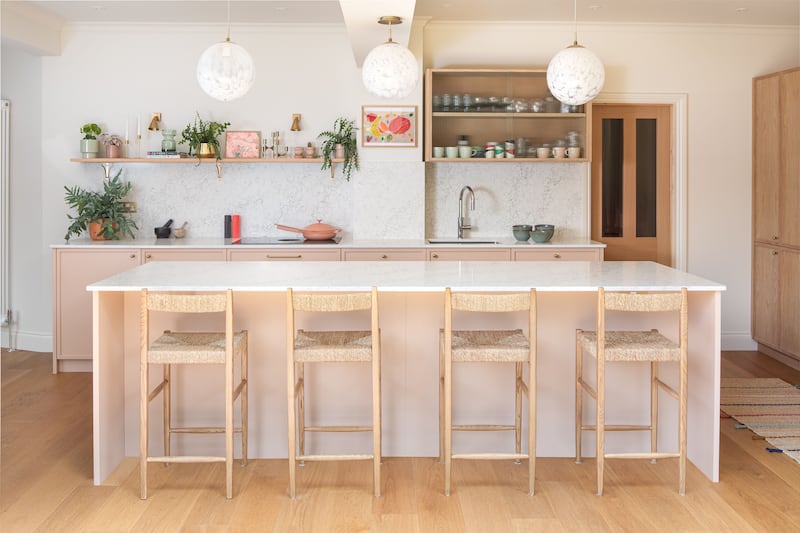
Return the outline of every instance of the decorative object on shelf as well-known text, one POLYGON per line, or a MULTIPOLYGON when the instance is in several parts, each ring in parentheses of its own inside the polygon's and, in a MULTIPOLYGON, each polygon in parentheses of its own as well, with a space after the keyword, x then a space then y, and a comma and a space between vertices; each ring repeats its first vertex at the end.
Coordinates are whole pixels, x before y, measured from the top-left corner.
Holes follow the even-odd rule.
POLYGON ((230 40, 230 0, 227 1, 227 32, 225 41, 213 45, 204 51, 198 62, 196 74, 198 82, 203 91, 213 98, 225 102, 235 100, 245 95, 253 85, 255 74, 254 62, 249 53, 241 46, 230 40))
POLYGON ((406 47, 392 40, 391 33, 391 25, 402 23, 402 18, 395 16, 382 16, 377 23, 389 26, 389 36, 388 41, 372 49, 365 59, 362 68, 362 80, 366 89, 373 95, 388 98, 401 98, 409 95, 416 86, 419 80, 419 66, 413 53, 406 47))
POLYGON ((148 130, 153 131, 158 131, 159 129, 159 123, 161 120, 161 113, 159 112, 155 112, 157 113, 152 113, 152 115, 150 123, 148 127, 148 130))
POLYGON ((172 232, 173 236, 176 238, 181 239, 179 238, 184 238, 186 234, 186 229, 185 229, 188 224, 188 222, 184 222, 182 226, 174 228, 172 232))
POLYGON ((377 146, 394 147, 417 147, 417 106, 362 106, 362 146, 367 147, 377 146))
POLYGON ((113 134, 111 135, 104 135, 102 141, 103 145, 105 146, 106 158, 110 158, 114 159, 122 157, 121 153, 121 149, 123 140, 119 135, 113 134))
POLYGON ((180 144, 189 144, 190 156, 194 150, 198 158, 220 157, 219 155, 221 151, 217 137, 227 130, 230 125, 230 122, 203 121, 197 112, 194 122, 187 125, 181 133, 181 139, 177 142, 180 144))
POLYGON ((162 140, 161 144, 162 152, 166 153, 171 152, 176 152, 177 149, 177 145, 175 137, 176 135, 176 130, 172 129, 168 129, 166 130, 162 130, 162 140))
POLYGON ((292 114, 292 123, 290 129, 292 131, 301 131, 300 123, 301 115, 302 114, 292 114))
POLYGON ((320 153, 323 159, 322 169, 331 168, 331 179, 334 179, 334 169, 332 163, 332 158, 343 159, 342 172, 348 182, 350 180, 353 170, 359 170, 358 148, 355 133, 357 128, 354 120, 340 117, 335 120, 333 129, 324 131, 319 134, 317 138, 324 138, 320 146, 320 153))
POLYGON ((581 105, 594 99, 603 88, 605 77, 603 62, 590 50, 578 44, 577 35, 577 0, 574 0, 574 41, 572 45, 558 52, 550 61, 547 71, 547 83, 551 92, 560 102, 572 105, 581 105))
POLYGON ((87 123, 81 127, 80 131, 84 136, 80 144, 80 150, 83 158, 96 158, 99 151, 99 142, 97 137, 101 135, 101 129, 96 123, 87 123))
POLYGON ((227 131, 226 135, 225 158, 232 158, 257 159, 260 157, 260 132, 256 131, 227 131))
POLYGON ((71 222, 64 237, 67 242, 71 237, 80 235, 84 231, 88 230, 91 240, 117 240, 126 235, 134 239, 133 229, 138 229, 136 222, 129 216, 124 199, 133 186, 130 182, 123 183, 120 179, 121 169, 114 177, 103 182, 103 192, 85 190, 77 186, 69 187, 65 186, 65 203, 76 211, 75 217, 67 213, 68 218, 71 222))
POLYGON ((316 149, 313 145, 313 143, 309 141, 306 146, 303 150, 303 157, 306 158, 314 158, 316 154, 316 149))

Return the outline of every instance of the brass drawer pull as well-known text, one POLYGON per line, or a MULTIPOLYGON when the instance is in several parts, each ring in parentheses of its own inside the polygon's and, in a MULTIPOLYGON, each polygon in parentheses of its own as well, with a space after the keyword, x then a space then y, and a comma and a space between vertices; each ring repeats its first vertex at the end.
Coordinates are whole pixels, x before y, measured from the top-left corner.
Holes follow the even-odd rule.
POLYGON ((271 259, 298 259, 302 258, 302 254, 294 255, 273 255, 267 254, 266 258, 271 259))
POLYGON ((553 256, 554 258, 559 259, 561 258, 561 255, 557 253, 556 252, 553 256))

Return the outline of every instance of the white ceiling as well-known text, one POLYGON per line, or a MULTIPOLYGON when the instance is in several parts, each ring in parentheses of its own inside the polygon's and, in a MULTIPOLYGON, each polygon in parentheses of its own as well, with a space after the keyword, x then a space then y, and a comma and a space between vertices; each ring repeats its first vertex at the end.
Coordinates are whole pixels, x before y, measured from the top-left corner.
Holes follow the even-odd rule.
MULTIPOLYGON (((578 17, 581 22, 645 22, 718 24, 800 25, 800 0, 578 0, 578 17)), ((168 22, 205 23, 225 20, 227 0, 3 0, 3 3, 28 3, 50 11, 69 22, 168 22)), ((569 21, 573 19, 573 3, 568 0, 453 0, 411 0, 414 16, 430 18, 435 21, 569 21)), ((339 0, 231 0, 231 18, 233 22, 262 23, 289 23, 294 22, 317 23, 344 22, 339 0)), ((360 0, 361 7, 373 8, 376 4, 391 11, 391 6, 406 4, 409 0, 382 1, 360 0)))
MULTIPOLYGON (((233 24, 284 23, 345 23, 356 63, 360 66, 367 54, 375 45, 386 40, 387 28, 376 23, 381 15, 399 15, 406 23, 393 27, 392 36, 397 43, 408 44, 413 18, 434 22, 459 21, 463 22, 496 21, 568 22, 573 20, 573 1, 567 0, 409 0, 230 0, 230 17, 233 24)), ((800 26, 800 0, 577 0, 579 23, 648 23, 800 26)), ((227 16, 227 0, 0 0, 3 8, 20 9, 37 14, 60 25, 71 23, 225 23, 227 16)))

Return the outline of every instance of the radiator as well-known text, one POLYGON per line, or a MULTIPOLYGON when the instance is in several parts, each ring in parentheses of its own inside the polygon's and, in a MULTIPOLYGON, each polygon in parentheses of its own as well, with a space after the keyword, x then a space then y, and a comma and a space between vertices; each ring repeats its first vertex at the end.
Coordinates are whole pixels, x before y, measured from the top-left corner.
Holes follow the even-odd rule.
POLYGON ((10 101, 2 100, 0 111, 0 223, 2 227, 0 231, 0 310, 2 314, 2 325, 7 325, 11 322, 12 314, 10 296, 9 266, 10 238, 10 165, 9 159, 10 149, 9 135, 10 129, 10 101))

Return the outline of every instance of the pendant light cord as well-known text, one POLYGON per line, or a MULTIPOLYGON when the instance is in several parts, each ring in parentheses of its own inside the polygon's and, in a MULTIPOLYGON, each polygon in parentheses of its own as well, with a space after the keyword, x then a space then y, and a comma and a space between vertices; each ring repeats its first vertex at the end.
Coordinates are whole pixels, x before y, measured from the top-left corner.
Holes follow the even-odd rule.
POLYGON ((576 46, 578 45, 577 34, 577 0, 574 0, 574 45, 576 46))
POLYGON ((227 27, 226 42, 230 42, 230 0, 228 0, 227 3, 227 27))

